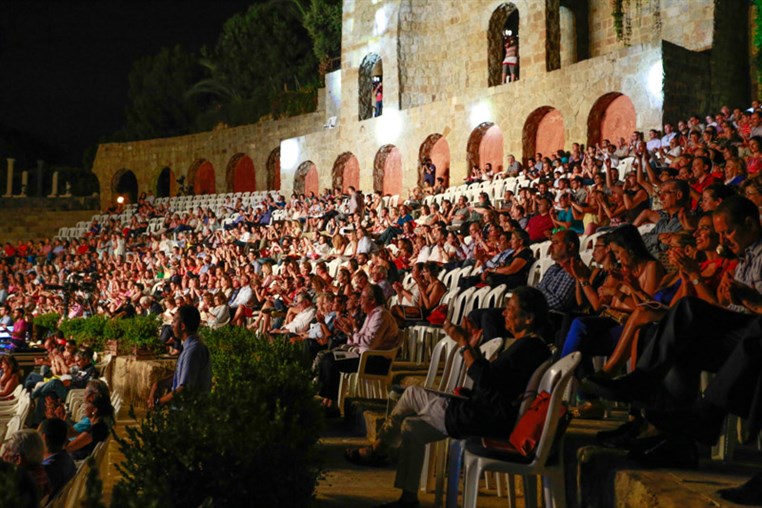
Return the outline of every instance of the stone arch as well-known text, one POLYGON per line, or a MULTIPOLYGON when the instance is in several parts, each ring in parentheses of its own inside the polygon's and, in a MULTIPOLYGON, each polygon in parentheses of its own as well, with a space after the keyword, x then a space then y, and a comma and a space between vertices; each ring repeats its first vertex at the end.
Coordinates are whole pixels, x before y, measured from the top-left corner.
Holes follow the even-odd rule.
POLYGON ((503 170, 503 135, 500 127, 491 122, 483 122, 472 131, 467 144, 467 174, 474 165, 484 168, 487 163, 492 163, 493 171, 498 172, 503 170))
POLYGON ((628 139, 630 134, 636 129, 637 121, 635 108, 630 98, 619 92, 610 92, 598 98, 592 107, 588 116, 588 146, 593 146, 599 143, 605 138, 616 144, 619 137, 624 137, 628 139))
POLYGON ((156 180, 156 197, 171 197, 177 195, 177 184, 175 175, 173 171, 170 167, 163 167, 159 173, 156 180))
MULTIPOLYGON (((496 86, 502 84, 502 64, 505 52, 504 45, 504 30, 510 30, 514 36, 518 38, 519 24, 519 9, 512 3, 503 3, 496 8, 490 19, 487 35, 488 41, 488 87, 496 86)), ((517 80, 518 78, 518 65, 517 67, 517 80)))
POLYGON ((112 195, 116 197, 120 196, 124 196, 129 203, 136 203, 139 189, 136 175, 132 170, 124 168, 118 171, 113 175, 111 185, 112 195))
POLYGON ((280 190, 281 184, 280 146, 278 146, 270 152, 266 163, 267 185, 267 190, 280 190))
POLYGON ((216 194, 216 174, 214 166, 207 159, 197 159, 191 166, 188 171, 188 180, 187 185, 192 190, 194 195, 211 194, 216 194))
POLYGON ((373 186, 374 191, 380 191, 385 195, 401 195, 403 186, 402 183, 402 158, 400 150, 394 145, 389 144, 381 147, 376 154, 374 159, 373 186))
POLYGON ((359 190, 359 175, 360 171, 359 162, 355 155, 350 152, 344 152, 338 156, 333 165, 332 172, 332 184, 333 188, 340 188, 344 191, 351 186, 359 190))
POLYGON ((227 192, 251 192, 256 191, 256 176, 254 164, 251 158, 243 153, 238 153, 232 156, 226 168, 226 188, 227 192))
POLYGON ((431 158, 436 168, 435 174, 435 178, 441 177, 444 178, 444 183, 445 187, 449 187, 450 157, 450 151, 449 144, 444 136, 439 133, 435 133, 428 136, 419 148, 418 167, 418 185, 423 187, 423 164, 426 158, 431 158))
POLYGON ((524 124, 522 137, 523 153, 523 158, 524 164, 529 157, 533 157, 538 152, 546 156, 556 151, 564 148, 565 139, 564 134, 564 120, 562 114, 555 108, 551 106, 543 106, 534 110, 527 118, 524 124))
POLYGON ((293 189, 295 194, 308 194, 311 192, 317 196, 319 193, 319 178, 316 165, 311 161, 308 160, 301 163, 296 170, 294 180, 294 187, 293 189))
POLYGON ((358 108, 359 120, 364 120, 375 116, 375 98, 373 92, 375 87, 374 78, 378 79, 383 83, 383 73, 382 58, 377 54, 371 53, 366 55, 361 64, 359 69, 358 86, 358 108))

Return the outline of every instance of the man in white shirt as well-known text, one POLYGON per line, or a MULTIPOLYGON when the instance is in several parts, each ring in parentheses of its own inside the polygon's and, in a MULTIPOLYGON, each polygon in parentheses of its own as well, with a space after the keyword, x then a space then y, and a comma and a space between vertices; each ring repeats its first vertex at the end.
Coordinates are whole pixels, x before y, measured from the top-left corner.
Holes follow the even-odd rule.
POLYGON ((658 131, 652 128, 649 132, 649 139, 646 145, 648 152, 653 155, 654 153, 658 151, 662 144, 658 131))
POLYGON ((661 139, 661 146, 666 148, 670 146, 671 141, 676 135, 673 125, 671 123, 667 123, 663 125, 664 129, 664 134, 661 139))
POLYGON ((272 334, 286 333, 293 334, 299 334, 305 332, 309 329, 310 324, 315 318, 317 310, 310 298, 306 293, 300 293, 296 299, 295 305, 289 309, 286 317, 286 321, 282 328, 271 330, 272 334))

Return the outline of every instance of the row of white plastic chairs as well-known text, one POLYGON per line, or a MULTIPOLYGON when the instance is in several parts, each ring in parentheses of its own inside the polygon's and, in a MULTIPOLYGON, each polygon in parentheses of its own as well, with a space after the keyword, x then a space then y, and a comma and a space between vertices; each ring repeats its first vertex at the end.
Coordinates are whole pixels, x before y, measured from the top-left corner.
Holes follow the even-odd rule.
POLYGON ((433 203, 441 204, 444 200, 449 200, 454 204, 462 195, 466 198, 468 202, 476 202, 480 194, 484 191, 488 196, 491 203, 498 205, 502 202, 505 191, 509 190, 515 193, 521 188, 527 186, 531 183, 530 179, 521 176, 502 179, 498 179, 491 181, 453 187, 449 187, 445 192, 424 198, 424 203, 430 205, 433 203))

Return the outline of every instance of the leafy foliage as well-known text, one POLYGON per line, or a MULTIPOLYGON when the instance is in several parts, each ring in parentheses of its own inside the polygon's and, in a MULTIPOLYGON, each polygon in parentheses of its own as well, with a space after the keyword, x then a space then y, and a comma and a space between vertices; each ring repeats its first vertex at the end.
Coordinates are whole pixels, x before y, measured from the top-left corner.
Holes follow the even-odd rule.
POLYGON ((38 315, 34 317, 33 322, 35 326, 44 328, 51 331, 57 329, 57 325, 59 320, 61 316, 57 313, 52 312, 38 315))
POLYGON ((159 319, 154 315, 136 316, 130 319, 112 320, 109 324, 113 323, 117 328, 121 330, 121 339, 125 344, 139 348, 157 349, 161 347, 159 339, 159 319))
POLYGON ((196 82, 204 77, 203 69, 197 64, 197 56, 185 51, 180 45, 173 48, 162 48, 157 55, 145 57, 135 62, 129 76, 129 104, 126 110, 127 123, 124 131, 116 137, 123 139, 146 139, 167 136, 175 136, 189 133, 196 117, 202 109, 203 97, 186 95, 187 90, 196 82))
POLYGON ((762 0, 754 0, 754 24, 753 41, 754 51, 753 56, 757 72, 757 83, 762 85, 762 0))
POLYGON ((333 59, 340 58, 341 52, 342 18, 342 0, 310 0, 309 6, 302 11, 302 23, 313 41, 313 52, 318 61, 322 74, 331 70, 331 63, 333 59))
POLYGON ((202 336, 210 349, 215 387, 211 394, 180 393, 173 403, 173 409, 151 412, 135 427, 127 429, 127 437, 119 440, 126 460, 119 466, 123 479, 114 490, 113 507, 142 506, 307 506, 313 494, 320 465, 313 447, 317 441, 321 416, 308 370, 301 365, 301 353, 297 348, 283 341, 273 343, 242 328, 226 327, 213 331, 204 329, 202 336))
POLYGON ((65 337, 75 339, 79 345, 88 345, 96 351, 104 351, 106 337, 105 329, 110 320, 105 316, 98 315, 86 318, 64 319, 59 328, 64 334, 65 337))

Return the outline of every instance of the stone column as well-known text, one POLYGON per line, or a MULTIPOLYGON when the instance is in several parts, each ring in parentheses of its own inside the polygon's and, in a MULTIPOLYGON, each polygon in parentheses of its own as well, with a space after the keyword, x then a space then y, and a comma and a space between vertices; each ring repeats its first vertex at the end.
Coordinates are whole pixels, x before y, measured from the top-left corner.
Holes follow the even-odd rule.
POLYGON ((13 173, 15 160, 11 158, 7 158, 7 191, 4 197, 12 197, 13 193, 13 173))
POLYGON ((59 172, 55 171, 52 176, 52 186, 50 195, 47 197, 54 198, 58 196, 58 178, 59 172))
POLYGON ((43 182, 44 160, 37 160, 37 175, 36 190, 34 194, 35 196, 44 197, 43 190, 43 182))
POLYGON ((27 196, 28 186, 28 175, 29 175, 28 171, 22 171, 21 192, 19 196, 20 197, 25 197, 27 196))

